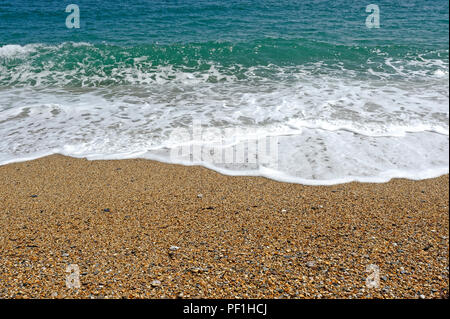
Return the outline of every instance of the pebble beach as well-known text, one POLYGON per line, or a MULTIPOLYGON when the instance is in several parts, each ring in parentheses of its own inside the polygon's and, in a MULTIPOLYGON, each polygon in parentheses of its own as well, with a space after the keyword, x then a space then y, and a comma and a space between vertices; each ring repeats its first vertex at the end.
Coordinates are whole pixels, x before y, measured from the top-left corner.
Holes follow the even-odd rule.
POLYGON ((95 161, 54 155, 30 161, 0 166, 0 298, 422 298, 449 298, 449 175, 419 181, 396 179, 380 184, 352 183, 327 186, 310 186, 277 182, 266 178, 225 176, 202 167, 190 167, 161 163, 142 159, 95 161), (80 287, 67 287, 69 265, 77 265, 80 287), (376 276, 376 286, 367 285, 367 277, 376 276))

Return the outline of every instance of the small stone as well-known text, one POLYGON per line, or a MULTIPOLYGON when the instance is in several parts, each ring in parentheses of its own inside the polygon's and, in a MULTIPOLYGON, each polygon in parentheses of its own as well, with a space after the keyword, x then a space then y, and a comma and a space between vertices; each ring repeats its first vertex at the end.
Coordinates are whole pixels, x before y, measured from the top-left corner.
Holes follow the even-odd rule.
POLYGON ((195 268, 192 268, 189 270, 193 273, 202 273, 206 270, 200 267, 193 267, 195 268))
POLYGON ((425 295, 421 294, 422 295, 419 295, 420 300, 421 299, 425 299, 426 298, 425 295))
POLYGON ((316 266, 316 262, 314 261, 308 261, 306 264, 307 267, 311 268, 315 268, 316 266))
POLYGON ((108 208, 103 209, 104 212, 110 212, 110 209, 108 208))
POLYGON ((286 213, 288 211, 286 209, 282 209, 281 211, 282 213, 286 213))
POLYGON ((200 199, 203 198, 203 194, 198 194, 197 197, 198 198, 200 199))
POLYGON ((151 283, 152 288, 153 287, 157 287, 161 285, 161 281, 157 280, 153 280, 151 283))
POLYGON ((173 245, 171 246, 170 246, 169 250, 174 251, 176 251, 180 249, 180 247, 173 245))
POLYGON ((37 195, 31 195, 31 198, 35 198, 39 196, 37 195))

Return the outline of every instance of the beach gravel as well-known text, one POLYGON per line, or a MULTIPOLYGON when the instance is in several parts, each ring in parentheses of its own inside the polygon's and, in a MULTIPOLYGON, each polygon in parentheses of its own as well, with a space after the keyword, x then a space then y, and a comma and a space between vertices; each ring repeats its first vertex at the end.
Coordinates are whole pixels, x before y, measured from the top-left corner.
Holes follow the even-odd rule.
POLYGON ((448 298, 449 282, 449 241, 448 176, 418 181, 396 179, 387 183, 373 184, 353 183, 329 186, 308 186, 276 182, 264 178, 225 176, 204 168, 164 164, 144 159, 96 161, 54 155, 31 161, 0 166, 0 298, 431 298, 448 298), (80 286, 70 284, 76 276, 80 286), (374 279, 373 286, 368 285, 368 278, 374 279))

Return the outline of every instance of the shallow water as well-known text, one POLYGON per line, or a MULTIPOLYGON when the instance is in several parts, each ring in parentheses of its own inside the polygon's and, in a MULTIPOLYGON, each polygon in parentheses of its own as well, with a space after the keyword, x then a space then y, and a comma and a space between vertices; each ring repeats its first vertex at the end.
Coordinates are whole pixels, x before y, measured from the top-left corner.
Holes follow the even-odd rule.
POLYGON ((227 174, 264 176, 285 181, 312 184, 329 184, 354 180, 382 182, 394 177, 421 179, 448 173, 449 159, 448 125, 449 121, 448 24, 448 1, 379 1, 381 26, 377 29, 367 29, 365 6, 355 1, 151 1, 128 1, 125 6, 118 2, 76 1, 80 8, 81 29, 66 29, 65 5, 58 1, 36 2, 7 0, 0 3, 0 165, 56 153, 92 159, 128 158, 141 157, 189 165, 200 164, 227 174))

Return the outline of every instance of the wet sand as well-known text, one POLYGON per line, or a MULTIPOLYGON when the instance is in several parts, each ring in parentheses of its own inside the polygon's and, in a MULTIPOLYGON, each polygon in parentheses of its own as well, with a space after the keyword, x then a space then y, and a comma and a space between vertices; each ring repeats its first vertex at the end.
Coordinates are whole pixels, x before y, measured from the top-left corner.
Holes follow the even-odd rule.
POLYGON ((449 284, 449 176, 419 181, 398 179, 382 184, 353 183, 330 186, 307 186, 276 182, 264 178, 224 176, 204 168, 164 164, 148 160, 90 161, 55 155, 36 160, 0 166, 0 298, 275 298, 448 298, 449 284), (80 269, 79 288, 68 288, 65 282, 75 283, 73 273, 66 272, 68 265, 80 269), (365 284, 370 274, 376 280, 372 289, 365 284))

